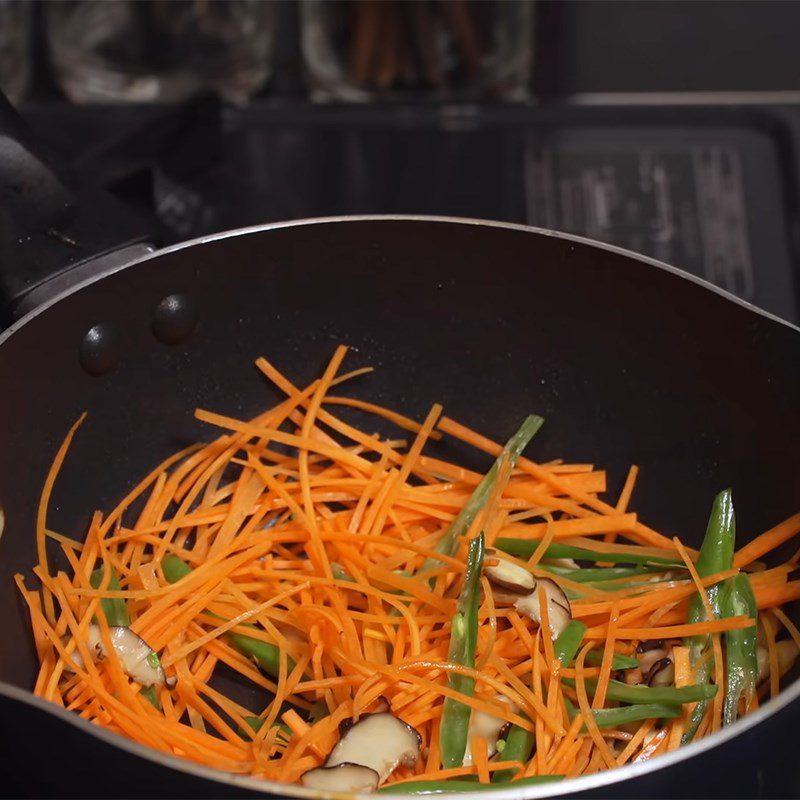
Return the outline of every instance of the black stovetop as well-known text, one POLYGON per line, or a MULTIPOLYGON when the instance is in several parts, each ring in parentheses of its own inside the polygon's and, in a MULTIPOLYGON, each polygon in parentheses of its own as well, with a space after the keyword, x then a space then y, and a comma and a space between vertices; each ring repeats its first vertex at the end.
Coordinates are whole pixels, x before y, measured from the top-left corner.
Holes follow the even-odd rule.
POLYGON ((797 199, 800 177, 796 155, 800 141, 800 106, 540 107, 316 106, 301 102, 257 101, 246 109, 222 108, 206 97, 175 111, 150 107, 78 108, 59 103, 30 106, 22 110, 31 125, 91 183, 107 187, 132 204, 151 211, 158 220, 160 242, 167 243, 220 230, 284 219, 340 214, 405 213, 474 217, 524 223, 582 234, 654 256, 705 278, 786 319, 800 321, 797 199))

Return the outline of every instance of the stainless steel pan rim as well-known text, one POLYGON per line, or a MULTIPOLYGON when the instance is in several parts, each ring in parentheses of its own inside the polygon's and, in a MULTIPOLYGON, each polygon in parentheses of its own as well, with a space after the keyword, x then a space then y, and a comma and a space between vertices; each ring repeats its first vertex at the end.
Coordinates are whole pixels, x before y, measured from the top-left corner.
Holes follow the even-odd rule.
POLYGON ((104 272, 77 283, 33 309, 0 334, 0 346, 26 323, 57 302, 91 284, 106 277, 156 257, 210 242, 277 229, 320 224, 376 221, 427 222, 458 225, 481 226, 526 232, 572 242, 617 254, 676 275, 695 284, 755 313, 800 333, 800 327, 777 316, 693 274, 669 264, 618 246, 576 235, 554 230, 521 224, 475 218, 426 215, 380 214, 367 214, 308 218, 269 223, 228 230, 192 239, 154 251, 113 267, 104 272))
MULTIPOLYGON (((0 346, 12 337, 14 333, 52 305, 100 279, 161 255, 213 241, 270 230, 305 225, 370 221, 427 222, 460 225, 489 226, 553 237, 611 252, 634 259, 646 265, 670 272, 751 311, 800 333, 800 328, 765 311, 698 277, 665 263, 622 248, 571 234, 518 224, 468 218, 416 215, 356 215, 302 219, 272 223, 231 230, 180 243, 133 260, 75 285, 30 312, 0 335, 0 346)), ((480 797, 490 800, 530 800, 577 792, 603 787, 677 764, 733 739, 800 698, 800 681, 796 681, 778 695, 738 722, 687 746, 648 761, 561 782, 515 789, 513 785, 496 791, 481 791, 480 797)), ((144 746, 92 724, 54 704, 34 696, 30 692, 0 681, 0 694, 49 713, 85 732, 134 755, 173 769, 205 779, 263 793, 301 798, 320 798, 324 793, 296 786, 215 770, 144 746)))

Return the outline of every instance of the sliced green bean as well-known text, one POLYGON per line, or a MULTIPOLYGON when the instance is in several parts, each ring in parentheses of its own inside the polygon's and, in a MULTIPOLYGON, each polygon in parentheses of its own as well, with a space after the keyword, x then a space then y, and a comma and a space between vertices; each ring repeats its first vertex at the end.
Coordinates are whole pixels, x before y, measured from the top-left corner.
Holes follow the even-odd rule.
POLYGON ((757 645, 757 603, 747 574, 741 573, 725 581, 720 596, 720 608, 722 617, 747 616, 754 620, 754 624, 742 629, 730 630, 725 633, 726 649, 726 687, 723 711, 723 719, 725 726, 737 721, 739 701, 743 695, 749 702, 755 692, 758 676, 757 645))
MULTIPOLYGON (((630 705, 611 709, 597 709, 592 712, 599 728, 615 728, 629 723, 651 719, 673 718, 681 715, 682 709, 680 705, 660 703, 630 705)), ((580 712, 569 699, 565 697, 565 703, 571 721, 580 712)), ((582 731, 587 729, 583 726, 582 731)))
POLYGON ((139 694, 146 699, 157 711, 162 711, 162 707, 160 701, 156 685, 150 685, 152 686, 142 687, 139 694))
MULTIPOLYGON (((241 653, 254 659, 262 670, 275 677, 279 677, 280 665, 280 649, 275 645, 240 633, 228 632, 226 636, 234 647, 241 653)), ((295 662, 287 655, 286 660, 287 664, 286 668, 288 673, 294 668, 295 662)))
MULTIPOLYGON (((619 653, 615 653, 612 660, 612 670, 623 670, 637 668, 639 667, 639 661, 635 658, 619 653)), ((589 665, 598 666, 602 665, 603 654, 603 650, 591 650, 587 652, 585 660, 589 665)))
MULTIPOLYGON (((713 699, 717 692, 717 687, 709 684, 695 684, 682 687, 669 686, 665 687, 652 687, 644 685, 630 685, 611 679, 608 684, 606 695, 607 699, 629 704, 681 704, 713 699)), ((585 682, 587 690, 593 694, 599 680, 595 678, 587 678, 585 682)), ((576 683, 572 680, 564 679, 565 684, 574 687, 576 683)))
MULTIPOLYGON (((578 620, 571 620, 554 643, 554 654, 566 668, 572 661, 577 653, 584 634, 587 629, 586 625, 578 620)), ((613 658, 612 669, 626 669, 640 666, 638 660, 616 653, 613 658)), ((599 665, 602 663, 602 651, 588 651, 586 658, 587 663, 599 665)))
POLYGON ((248 728, 241 726, 238 727, 237 732, 240 737, 244 739, 249 740, 253 738, 253 733, 257 733, 263 727, 264 719, 260 717, 252 715, 248 715, 243 718, 247 724, 248 728))
MULTIPOLYGON (((131 623, 124 598, 105 598, 101 599, 100 604, 109 626, 129 627, 131 623)), ((93 571, 90 577, 90 585, 95 589, 99 589, 104 576, 105 567, 99 567, 93 571)), ((111 571, 110 579, 106 588, 112 591, 117 591, 121 589, 114 567, 108 567, 111 571)))
POLYGON ((554 655, 560 662, 562 666, 568 667, 574 658, 579 648, 587 627, 584 623, 574 619, 569 622, 561 633, 554 642, 554 655))
MULTIPOLYGON (((278 646, 237 632, 227 632, 226 636, 237 650, 244 655, 254 659, 262 670, 274 677, 279 677, 280 665, 280 650, 278 646)), ((162 559, 162 570, 166 579, 170 583, 174 583, 189 574, 192 570, 190 566, 176 555, 171 554, 162 559)), ((295 663, 291 657, 287 656, 287 671, 294 669, 295 663)), ((211 616, 224 621, 224 618, 211 612, 207 612, 211 616)), ((243 627, 255 627, 250 624, 243 627)))
MULTIPOLYGON (((462 779, 460 780, 438 781, 429 781, 421 780, 389 785, 377 790, 382 794, 439 794, 446 793, 486 791, 493 790, 497 791, 500 787, 495 784, 482 784, 462 779)), ((563 780, 563 775, 546 775, 522 778, 503 788, 519 788, 563 780)))
MULTIPOLYGON (((478 513, 487 501, 503 466, 507 461, 512 469, 521 453, 543 424, 545 419, 536 415, 529 415, 518 430, 507 443, 499 456, 475 489, 467 502, 453 521, 435 547, 436 552, 449 556, 454 555, 458 548, 458 540, 469 528, 478 513)), ((437 559, 430 557, 423 563, 422 571, 437 567, 440 563, 437 559)))
MULTIPOLYGON (((260 717, 252 715, 244 716, 244 721, 248 724, 248 729, 239 726, 237 732, 240 737, 247 740, 252 740, 254 732, 255 734, 263 727, 265 720, 260 717)), ((288 726, 281 722, 276 722, 272 727, 278 727, 283 739, 287 741, 292 737, 292 731, 288 726)))
POLYGON ((191 566, 178 556, 174 554, 168 554, 161 562, 162 571, 167 582, 171 584, 175 583, 192 572, 191 566))
MULTIPOLYGON (((556 542, 549 545, 544 554, 545 558, 569 558, 594 562, 602 562, 630 564, 655 564, 673 567, 685 567, 682 561, 661 557, 631 553, 619 553, 594 551, 590 549, 568 545, 556 542)), ((540 543, 540 540, 506 537, 498 537, 494 543, 495 547, 509 554, 522 558, 529 558, 540 543)))
MULTIPOLYGON (((696 564, 698 575, 703 578, 732 568, 735 543, 735 517, 730 488, 718 494, 715 499, 705 535, 696 564)), ((706 617, 705 607, 700 594, 696 593, 690 598, 688 617, 690 623, 703 622, 706 617)), ((690 637, 689 642, 693 658, 698 659, 710 642, 710 638, 706 635, 690 637)), ((720 616, 719 595, 722 585, 718 583, 707 588, 708 599, 716 617, 720 616)))
POLYGON ((354 579, 347 573, 341 565, 335 562, 330 563, 332 575, 334 579, 339 580, 350 582, 353 582, 354 579))
MULTIPOLYGON (((484 538, 482 533, 470 542, 464 581, 457 603, 457 607, 452 622, 448 660, 453 663, 473 668, 477 643, 479 601, 480 597, 480 580, 484 556, 484 538)), ((467 745, 471 708, 458 700, 446 696, 444 702, 441 721, 440 736, 441 761, 444 768, 452 768, 462 765, 467 745)), ((449 688, 471 697, 474 692, 474 679, 465 675, 450 673, 448 678, 449 688)))
POLYGON ((678 717, 682 712, 681 706, 674 704, 653 703, 630 705, 612 709, 600 709, 593 711, 598 727, 603 728, 614 728, 634 722, 656 718, 660 719, 678 717))
MULTIPOLYGON (((726 489, 715 497, 705 535, 696 565, 698 574, 702 578, 719 573, 732 567, 735 542, 735 517, 731 489, 726 489)), ((710 636, 690 636, 686 640, 695 669, 695 678, 698 683, 708 683, 714 664, 713 656, 700 661, 704 651, 711 646, 710 636)), ((692 712, 680 743, 685 744, 692 740, 707 710, 708 701, 699 701, 692 712)), ((703 600, 697 592, 690 598, 687 619, 690 624, 705 621, 706 615, 703 600)), ((708 599, 715 617, 720 617, 719 597, 720 585, 716 584, 707 588, 708 599)))
POLYGON ((602 583, 608 581, 617 580, 629 577, 634 577, 653 572, 653 568, 646 566, 629 567, 587 568, 565 568, 539 562, 537 566, 544 570, 580 583, 602 583))
MULTIPOLYGON (((502 760, 509 761, 518 761, 524 764, 531 758, 535 744, 535 734, 516 725, 512 725, 505 740, 501 756, 502 760)), ((497 783, 505 783, 511 780, 519 770, 513 769, 500 770, 493 773, 492 782, 497 783)))

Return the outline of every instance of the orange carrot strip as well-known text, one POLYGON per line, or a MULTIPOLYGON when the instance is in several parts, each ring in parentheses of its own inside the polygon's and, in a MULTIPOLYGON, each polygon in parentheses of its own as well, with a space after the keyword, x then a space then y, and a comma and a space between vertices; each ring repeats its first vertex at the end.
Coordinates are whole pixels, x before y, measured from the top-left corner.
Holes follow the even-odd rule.
POLYGON ((529 524, 509 524, 502 532, 504 536, 516 538, 537 539, 551 532, 553 540, 589 534, 597 534, 609 532, 620 533, 629 533, 635 529, 638 517, 633 513, 610 516, 595 516, 576 519, 570 519, 556 520, 552 522, 529 524))
POLYGON ((800 649, 800 631, 797 627, 780 608, 775 608, 771 610, 781 622, 797 645, 800 649))
POLYGON ((537 565, 541 560, 554 539, 555 533, 554 522, 552 516, 548 511, 543 515, 546 521, 545 533, 540 542, 528 560, 527 565, 531 568, 537 565))
POLYGON ((576 687, 579 706, 587 729, 592 740, 600 752, 603 760, 608 768, 612 768, 616 765, 613 754, 602 736, 589 703, 583 671, 586 653, 592 648, 592 643, 588 643, 582 647, 576 660, 576 687))
MULTIPOLYGON (((50 500, 55 483, 66 457, 76 431, 86 418, 87 415, 85 411, 71 427, 59 448, 47 474, 38 505, 36 521, 36 540, 37 556, 41 567, 45 574, 49 574, 48 559, 46 546, 47 534, 47 517, 50 500)), ((42 589, 42 604, 45 617, 52 626, 55 622, 55 611, 52 594, 46 589, 42 589)))
MULTIPOLYGON (((678 689, 695 683, 689 654, 689 648, 684 646, 673 646, 672 653, 675 674, 674 683, 678 689)), ((668 750, 677 749, 680 745, 680 741, 695 704, 685 704, 682 716, 674 719, 669 736, 668 750)))
MULTIPOLYGON (((332 404, 346 406, 369 412, 382 417, 393 423, 399 427, 414 433, 419 433, 422 426, 415 421, 398 413, 372 403, 357 399, 339 396, 326 395, 323 401, 324 404, 332 404)), ((441 434, 436 431, 431 431, 430 437, 435 440, 441 439, 441 434)))
POLYGON ((482 736, 473 736, 469 744, 470 750, 477 772, 479 783, 486 784, 490 783, 490 778, 487 740, 482 736))
MULTIPOLYGON (((617 638, 625 640, 645 640, 661 638, 679 638, 698 635, 718 633, 748 627, 753 624, 753 620, 745 616, 738 616, 723 619, 706 621, 698 623, 655 627, 621 628, 617 629, 617 638)), ((589 628, 586 633, 587 638, 598 639, 603 639, 607 634, 605 629, 589 628)))
POLYGON ((611 607, 608 629, 608 634, 603 651, 603 654, 599 678, 592 705, 592 709, 600 709, 604 707, 605 698, 611 675, 613 658, 615 654, 614 648, 616 631, 619 621, 619 603, 614 603, 611 607))
POLYGON ((658 720, 653 719, 649 719, 644 721, 619 755, 616 760, 617 766, 621 766, 627 763, 628 761, 640 747, 643 741, 650 733, 658 720))
MULTIPOLYGON (((522 456, 517 462, 517 466, 552 487, 567 494, 576 500, 606 515, 616 515, 615 508, 588 494, 573 489, 548 470, 522 456)), ((447 417, 443 417, 439 423, 439 429, 464 441, 496 457, 502 452, 502 446, 474 432, 447 417)), ((637 521, 632 532, 644 543, 670 549, 671 540, 637 521)))
POLYGON ((734 565, 738 567, 744 567, 759 559, 763 555, 773 550, 800 532, 800 513, 797 513, 744 545, 734 556, 734 565))
MULTIPOLYGON (((624 513, 627 511, 634 488, 638 476, 639 468, 635 465, 631 465, 621 492, 615 507, 618 513, 624 513)), ((604 543, 612 543, 617 540, 617 532, 610 532, 605 534, 604 539, 604 543)), ((606 564, 601 565, 606 567, 606 564)))

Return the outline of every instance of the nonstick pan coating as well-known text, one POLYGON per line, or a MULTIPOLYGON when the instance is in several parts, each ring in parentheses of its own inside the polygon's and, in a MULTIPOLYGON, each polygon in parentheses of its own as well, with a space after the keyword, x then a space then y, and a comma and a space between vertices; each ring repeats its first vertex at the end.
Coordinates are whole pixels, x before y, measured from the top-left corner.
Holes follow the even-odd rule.
MULTIPOLYGON (((39 492, 54 451, 80 412, 89 411, 57 485, 47 525, 70 535, 83 535, 91 512, 117 500, 149 466, 188 442, 217 434, 192 418, 196 405, 234 416, 250 415, 277 399, 251 364, 263 354, 299 383, 315 378, 340 341, 353 347, 346 364, 377 368, 354 391, 419 418, 438 400, 449 414, 497 439, 507 438, 523 415, 534 411, 548 418, 531 451, 533 458, 590 461, 609 469, 612 492, 618 489, 630 462, 643 469, 633 509, 662 532, 699 544, 714 493, 733 486, 741 543, 798 510, 800 487, 800 331, 668 268, 620 250, 517 226, 419 218, 352 218, 280 225, 225 234, 164 251, 107 275, 40 308, 0 338, 0 504, 6 513, 6 529, 0 544, 0 620, 6 640, 0 650, 0 678, 11 687, 0 704, 2 732, 18 753, 47 751, 52 767, 24 777, 6 748, 0 760, 9 774, 39 794, 230 794, 264 784, 239 780, 239 789, 205 780, 212 773, 147 752, 165 767, 131 754, 146 752, 126 742, 120 751, 74 720, 63 721, 18 701, 33 685, 35 661, 27 619, 12 582, 14 572, 28 573, 35 562, 34 525, 39 492), (92 769, 92 779, 66 766, 77 752, 92 769), (93 345, 80 344, 92 328, 99 332, 93 345)), ((773 791, 769 772, 799 720, 794 687, 770 709, 770 704, 713 751, 711 739, 649 765, 582 780, 570 790, 627 795, 691 796, 700 793, 711 763, 724 759, 728 795, 773 791), (605 789, 601 786, 639 771, 643 776, 605 789), (749 766, 758 751, 761 774, 749 766)), ((474 452, 458 451, 480 469, 487 461, 474 452)), ((560 791, 550 787, 524 794, 528 797, 560 791)))

